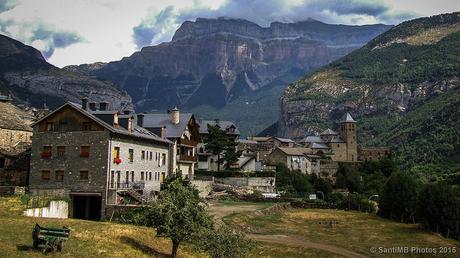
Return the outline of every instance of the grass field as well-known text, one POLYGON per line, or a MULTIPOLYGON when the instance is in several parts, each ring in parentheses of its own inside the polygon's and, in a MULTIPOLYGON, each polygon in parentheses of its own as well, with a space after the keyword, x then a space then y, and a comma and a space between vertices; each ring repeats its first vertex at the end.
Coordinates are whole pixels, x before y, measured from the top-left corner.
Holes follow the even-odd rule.
MULTIPOLYGON (((99 222, 71 219, 50 219, 25 217, 21 216, 23 208, 18 198, 0 198, 0 257, 43 257, 42 253, 32 249, 32 240, 31 233, 36 223, 45 226, 66 226, 72 228, 70 240, 64 243, 63 252, 60 254, 55 253, 47 255, 51 257, 160 257, 164 257, 170 254, 171 246, 169 239, 155 237, 155 230, 150 228, 116 224, 107 222, 99 222)), ((203 257, 204 255, 195 251, 191 248, 183 245, 179 252, 179 257, 203 257)))
POLYGON ((460 242, 445 238, 437 234, 425 231, 419 225, 398 223, 383 219, 377 216, 358 212, 334 210, 308 209, 295 209, 264 216, 250 214, 233 214, 224 218, 225 223, 240 225, 244 229, 252 233, 267 235, 283 235, 296 236, 306 241, 331 245, 343 248, 371 257, 433 257, 432 254, 388 254, 376 253, 371 253, 371 248, 386 248, 407 246, 412 247, 426 247, 435 248, 439 253, 439 247, 456 247, 457 254, 439 254, 435 257, 459 257, 460 242), (324 223, 332 221, 336 223, 331 226, 324 223))

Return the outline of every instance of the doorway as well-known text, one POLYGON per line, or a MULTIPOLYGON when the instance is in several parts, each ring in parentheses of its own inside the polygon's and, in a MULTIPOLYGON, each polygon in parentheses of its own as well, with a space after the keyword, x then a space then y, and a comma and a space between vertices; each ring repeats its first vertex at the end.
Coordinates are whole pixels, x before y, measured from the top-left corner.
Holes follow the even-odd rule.
POLYGON ((73 218, 91 220, 101 220, 101 206, 102 200, 101 196, 89 195, 72 195, 73 211, 73 218))

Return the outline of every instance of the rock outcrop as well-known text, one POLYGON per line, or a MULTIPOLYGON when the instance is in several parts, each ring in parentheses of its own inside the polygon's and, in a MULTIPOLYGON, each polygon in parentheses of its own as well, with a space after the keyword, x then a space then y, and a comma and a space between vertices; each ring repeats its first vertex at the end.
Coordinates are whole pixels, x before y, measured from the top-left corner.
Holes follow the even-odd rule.
POLYGON ((246 20, 222 18, 216 19, 204 19, 198 18, 195 22, 185 21, 176 32, 171 42, 146 47, 129 57, 97 67, 92 66, 68 67, 73 71, 80 71, 117 84, 131 95, 137 107, 144 110, 169 108, 174 105, 192 107, 205 104, 216 107, 222 107, 237 96, 263 88, 282 76, 289 74, 299 75, 328 63, 350 52, 391 27, 386 25, 349 26, 343 25, 332 25, 313 20, 295 23, 284 23, 276 22, 265 28, 246 20))
POLYGON ((132 104, 130 96, 125 92, 120 90, 112 83, 104 82, 88 76, 57 68, 46 62, 39 51, 32 47, 23 44, 6 36, 0 35, 0 93, 6 95, 11 95, 16 102, 20 102, 28 104, 32 106, 43 106, 43 104, 53 107, 60 104, 65 100, 69 101, 80 102, 81 97, 88 97, 93 101, 106 101, 112 104, 113 108, 119 108, 125 106, 132 109, 132 104))
POLYGON ((420 164, 439 161, 456 155, 460 149, 458 126, 460 98, 460 13, 452 13, 414 20, 402 23, 371 41, 363 47, 309 75, 289 85, 281 99, 281 113, 277 128, 279 135, 295 138, 301 138, 334 125, 345 112, 351 112, 358 121, 358 133, 362 143, 379 144, 392 146, 403 164, 420 164))

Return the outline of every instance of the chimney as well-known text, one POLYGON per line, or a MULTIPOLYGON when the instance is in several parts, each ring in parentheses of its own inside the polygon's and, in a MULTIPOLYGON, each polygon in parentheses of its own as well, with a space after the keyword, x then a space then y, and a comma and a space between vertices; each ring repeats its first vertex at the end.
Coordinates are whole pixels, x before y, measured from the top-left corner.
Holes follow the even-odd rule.
POLYGON ((176 106, 175 108, 171 110, 171 122, 176 125, 179 124, 180 118, 180 113, 178 108, 176 106))
POLYGON ((165 138, 165 131, 166 127, 161 127, 160 132, 160 136, 159 134, 160 138, 165 138))
POLYGON ((137 115, 137 124, 138 126, 143 127, 144 121, 144 114, 142 113, 138 114, 137 115))
POLYGON ((89 105, 89 109, 92 111, 96 111, 96 103, 94 102, 90 102, 89 105))
POLYGON ((83 110, 87 110, 88 106, 88 98, 82 98, 81 101, 82 108, 83 110))
POLYGON ((110 103, 106 102, 100 102, 99 105, 99 110, 104 111, 108 110, 108 104, 110 103))

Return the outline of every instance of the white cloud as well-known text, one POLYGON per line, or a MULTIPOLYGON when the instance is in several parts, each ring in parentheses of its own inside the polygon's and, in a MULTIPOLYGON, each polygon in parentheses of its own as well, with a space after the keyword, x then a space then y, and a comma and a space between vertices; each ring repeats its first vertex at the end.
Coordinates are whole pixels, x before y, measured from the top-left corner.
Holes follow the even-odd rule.
POLYGON ((198 17, 212 17, 225 16, 248 19, 264 26, 275 20, 284 21, 293 21, 304 20, 309 17, 332 23, 356 24, 377 23, 395 23, 407 19, 407 14, 414 14, 418 16, 424 16, 460 10, 460 0, 351 0, 347 1, 333 0, 192 0, 161 1, 143 0, 120 1, 104 0, 3 0, 0 5, 0 32, 22 41, 27 44, 32 44, 49 56, 48 61, 57 66, 115 60, 128 56, 141 46, 170 40, 177 27, 185 20, 193 20, 198 17))

